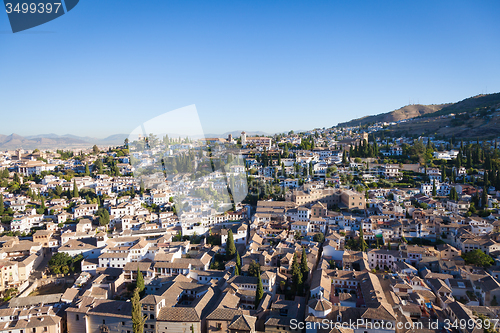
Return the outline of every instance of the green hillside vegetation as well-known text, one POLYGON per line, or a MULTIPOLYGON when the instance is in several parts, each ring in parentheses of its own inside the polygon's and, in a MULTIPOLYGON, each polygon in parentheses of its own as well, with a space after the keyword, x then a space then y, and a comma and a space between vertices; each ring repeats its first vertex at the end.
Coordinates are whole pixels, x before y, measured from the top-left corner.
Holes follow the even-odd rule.
POLYGON ((434 117, 452 114, 468 113, 481 112, 486 112, 492 109, 494 110, 500 108, 500 93, 496 93, 492 94, 483 94, 471 97, 463 100, 459 102, 448 105, 444 107, 440 110, 434 113, 422 115, 422 117, 434 117))
POLYGON ((426 136, 431 135, 439 137, 453 137, 464 139, 492 139, 500 136, 500 93, 485 95, 478 95, 444 107, 439 111, 412 119, 404 123, 394 125, 388 128, 386 134, 390 136, 411 136, 416 137, 422 135, 426 136))
POLYGON ((376 115, 362 117, 362 118, 352 120, 348 122, 338 124, 339 127, 345 127, 360 126, 380 122, 396 122, 401 120, 410 119, 426 115, 433 114, 442 109, 450 105, 451 104, 427 105, 414 104, 412 105, 408 105, 396 110, 389 112, 376 115))

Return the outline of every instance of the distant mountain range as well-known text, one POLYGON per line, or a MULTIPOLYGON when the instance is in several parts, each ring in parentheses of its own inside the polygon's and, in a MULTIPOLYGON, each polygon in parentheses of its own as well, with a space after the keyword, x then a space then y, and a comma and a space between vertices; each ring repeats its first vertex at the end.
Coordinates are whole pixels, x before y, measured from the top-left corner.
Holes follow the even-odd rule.
MULTIPOLYGON (((240 137, 241 136, 241 132, 245 131, 243 130, 237 130, 229 132, 228 132, 221 134, 205 134, 205 138, 227 138, 230 133, 235 139, 240 137)), ((246 136, 268 136, 273 134, 266 133, 261 131, 246 131, 244 132, 248 135, 246 136)))
MULTIPOLYGON (((59 135, 53 133, 28 136, 21 136, 14 133, 10 135, 0 135, 0 150, 11 150, 20 148, 29 150, 34 149, 56 149, 83 148, 92 147, 94 144, 100 146, 115 146, 123 144, 125 139, 130 136, 127 134, 115 134, 102 139, 86 136, 78 136, 69 134, 59 135)), ((223 134, 205 134, 206 138, 218 137, 227 138, 229 134, 232 134, 234 139, 240 137, 242 130, 236 130, 238 131, 227 132, 223 134)), ((247 135, 264 136, 271 135, 264 132, 258 131, 246 131, 247 135)))
POLYGON ((83 148, 90 147, 95 144, 100 146, 111 145, 118 145, 123 144, 124 140, 129 136, 126 134, 116 134, 102 139, 90 137, 82 137, 69 134, 64 135, 48 134, 44 134, 24 137, 14 133, 10 135, 0 135, 0 149, 4 150, 21 148, 26 149, 50 149, 83 148))
POLYGON ((421 116, 431 114, 441 110, 446 107, 453 104, 449 103, 448 104, 426 105, 415 104, 413 105, 408 105, 396 110, 389 112, 376 115, 368 116, 352 120, 348 122, 338 124, 339 127, 348 127, 359 126, 372 123, 385 122, 389 123, 407 119, 415 118, 421 116))

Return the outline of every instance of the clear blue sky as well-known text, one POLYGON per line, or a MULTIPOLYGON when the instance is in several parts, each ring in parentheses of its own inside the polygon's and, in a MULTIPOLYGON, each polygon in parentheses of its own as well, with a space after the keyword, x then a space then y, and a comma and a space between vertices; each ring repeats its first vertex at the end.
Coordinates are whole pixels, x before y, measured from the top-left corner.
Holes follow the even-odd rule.
POLYGON ((206 134, 238 130, 274 132, 332 126, 356 117, 390 111, 412 102, 426 104, 457 101, 481 93, 500 92, 500 1, 290 1, 250 1, 82 0, 73 10, 60 18, 25 32, 12 35, 6 13, 0 13, 0 134, 29 135, 47 133, 85 135, 103 137, 118 133, 129 133, 140 124, 165 112, 195 103, 206 134))

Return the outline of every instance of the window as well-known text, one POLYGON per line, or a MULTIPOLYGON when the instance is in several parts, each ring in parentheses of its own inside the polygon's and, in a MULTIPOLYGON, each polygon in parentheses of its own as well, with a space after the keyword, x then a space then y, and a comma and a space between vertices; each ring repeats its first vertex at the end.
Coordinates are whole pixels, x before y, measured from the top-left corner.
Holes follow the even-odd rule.
POLYGON ((103 318, 103 324, 105 324, 105 320, 103 318))
POLYGON ((126 323, 122 321, 121 323, 123 327, 125 324, 126 323))
POLYGON ((79 314, 76 314, 76 316, 75 320, 78 321, 79 321, 79 314))
POLYGON ((154 314, 150 314, 150 319, 154 319, 154 314))
POLYGON ((48 331, 48 327, 44 327, 44 330, 42 331, 47 332, 48 331))
POLYGON ((222 324, 220 323, 216 323, 216 328, 220 330, 222 328, 222 324))

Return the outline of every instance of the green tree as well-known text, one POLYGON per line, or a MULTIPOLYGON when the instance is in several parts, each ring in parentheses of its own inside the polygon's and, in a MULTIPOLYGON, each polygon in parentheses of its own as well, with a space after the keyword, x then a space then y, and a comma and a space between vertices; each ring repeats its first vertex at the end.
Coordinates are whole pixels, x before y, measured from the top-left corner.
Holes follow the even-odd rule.
POLYGON ((257 277, 260 273, 260 265, 254 260, 253 259, 249 266, 248 273, 251 276, 255 276, 257 277))
POLYGON ((487 207, 488 203, 488 201, 487 196, 488 198, 487 192, 487 188, 488 187, 484 186, 481 197, 481 206, 483 209, 487 207))
POLYGON ((0 193, 0 214, 1 216, 4 212, 4 205, 3 194, 0 193))
POLYGON ((229 258, 233 258, 236 252, 236 248, 234 242, 233 233, 231 229, 229 229, 228 232, 228 237, 226 243, 226 253, 228 257, 229 258))
POLYGON ((45 212, 45 208, 46 210, 44 198, 42 195, 41 200, 40 208, 36 209, 38 215, 39 214, 44 214, 45 212))
POLYGON ((90 175, 90 172, 88 164, 86 162, 85 167, 85 175, 88 176, 90 175))
POLYGON ((147 317, 142 315, 141 306, 140 302, 139 289, 135 288, 133 293, 132 302, 132 317, 133 329, 133 333, 143 333, 144 325, 145 322, 147 317))
POLYGON ((436 196, 437 194, 435 180, 433 180, 432 191, 432 196, 436 196))
POLYGON ((236 270, 237 274, 235 275, 240 275, 241 273, 241 260, 239 252, 236 252, 236 266, 237 272, 236 270))
POLYGON ((485 268, 491 266, 494 262, 493 258, 486 254, 481 250, 477 249, 472 251, 462 254, 462 258, 463 258, 466 264, 468 264, 485 267, 485 268))
POLYGON ((96 146, 98 145, 94 145, 93 148, 93 153, 95 154, 99 154, 100 151, 98 147, 96 146))
POLYGON ((138 267, 137 271, 136 286, 136 288, 140 291, 138 292, 142 295, 143 292, 145 288, 145 284, 144 279, 142 273, 138 267))
POLYGON ((79 197, 79 193, 78 189, 75 178, 74 180, 73 185, 73 190, 72 195, 74 198, 79 197))
POLYGON ((101 207, 100 209, 99 207, 97 214, 99 217, 99 224, 102 226, 106 226, 108 225, 110 221, 110 217, 109 213, 107 209, 103 207, 101 207))
POLYGON ((263 289, 262 280, 260 274, 260 268, 258 274, 258 279, 256 291, 255 302, 255 309, 257 309, 260 304, 263 297, 263 289))
POLYGON ((63 192, 63 189, 61 185, 56 185, 55 190, 57 196, 61 196, 63 192))
POLYGON ((307 257, 305 248, 303 248, 302 251, 302 255, 301 262, 300 266, 303 277, 303 280, 306 281, 308 276, 309 270, 307 263, 307 257))
POLYGON ((323 243, 325 239, 324 234, 322 233, 318 233, 314 235, 313 238, 314 241, 319 243, 323 243))
POLYGON ((300 293, 302 286, 303 280, 302 271, 301 271, 299 263, 298 264, 297 254, 295 253, 293 258, 292 267, 292 278, 293 288, 294 292, 299 293, 300 293))
POLYGON ((360 250, 360 251, 365 252, 367 250, 368 246, 365 240, 364 239, 364 234, 363 229, 361 224, 359 232, 359 238, 360 246, 359 244, 360 250))

